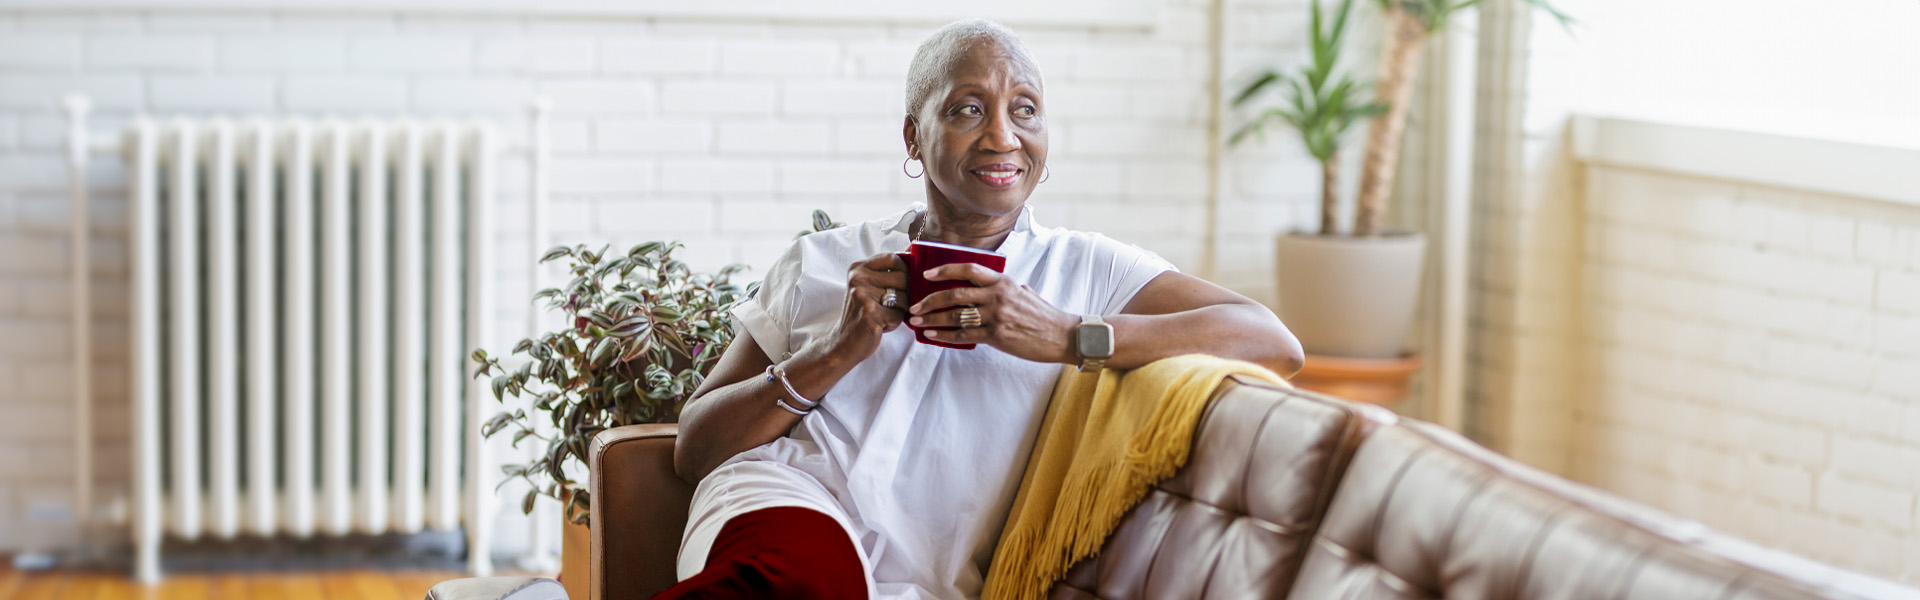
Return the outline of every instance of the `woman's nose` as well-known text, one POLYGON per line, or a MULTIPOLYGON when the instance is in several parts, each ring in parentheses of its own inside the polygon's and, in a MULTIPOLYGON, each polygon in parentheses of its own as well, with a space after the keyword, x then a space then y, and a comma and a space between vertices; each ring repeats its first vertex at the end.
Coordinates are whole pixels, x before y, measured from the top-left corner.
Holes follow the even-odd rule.
POLYGON ((1011 121, 1011 115, 1006 111, 996 111, 987 124, 980 145, 981 149, 988 152, 1003 153, 1019 150, 1022 146, 1021 141, 1015 133, 1011 121))

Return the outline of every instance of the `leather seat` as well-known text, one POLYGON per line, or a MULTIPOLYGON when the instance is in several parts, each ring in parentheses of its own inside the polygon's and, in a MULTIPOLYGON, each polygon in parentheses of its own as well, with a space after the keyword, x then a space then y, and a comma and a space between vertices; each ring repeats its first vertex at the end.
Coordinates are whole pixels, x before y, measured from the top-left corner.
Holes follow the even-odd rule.
POLYGON ((1670 598, 1760 599, 1913 597, 1915 591, 1725 538, 1699 525, 1632 504, 1501 457, 1449 431, 1426 423, 1410 422, 1373 432, 1350 465, 1291 596, 1303 598, 1600 598, 1611 599, 1670 598))
MULTIPOLYGON (((1202 420, 1188 464, 1131 511, 1097 556, 1077 564, 1050 592, 1053 598, 1632 598, 1800 599, 1805 598, 1920 598, 1920 592, 1713 534, 1697 524, 1665 515, 1516 463, 1436 426, 1397 418, 1383 410, 1319 395, 1237 382, 1223 385, 1202 420)), ((674 583, 674 557, 693 489, 672 472, 673 425, 645 425, 608 430, 595 438, 591 451, 593 505, 590 595, 605 600, 644 599, 674 583)))
POLYGON ((1394 423, 1394 414, 1377 407, 1346 403, 1235 379, 1224 384, 1204 414, 1186 467, 1158 485, 1131 511, 1097 555, 1076 565, 1051 593, 1055 599, 1208 598, 1272 598, 1287 595, 1337 483, 1360 442, 1374 429, 1394 423))

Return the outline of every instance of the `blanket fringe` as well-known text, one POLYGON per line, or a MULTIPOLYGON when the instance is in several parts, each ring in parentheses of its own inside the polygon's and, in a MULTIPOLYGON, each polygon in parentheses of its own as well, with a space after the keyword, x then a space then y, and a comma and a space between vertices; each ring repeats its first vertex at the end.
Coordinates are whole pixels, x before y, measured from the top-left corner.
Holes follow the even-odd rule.
MULTIPOLYGON (((990 578, 983 598, 1043 599, 1051 583, 1061 578, 1073 564, 1096 553, 1127 513, 1145 498, 1155 484, 1174 475, 1188 460, 1197 422, 1207 403, 1203 401, 1173 401, 1160 403, 1145 428, 1133 437, 1122 457, 1075 473, 1073 468, 1060 491, 1059 501, 1044 530, 1021 530, 1011 539, 1002 541, 997 554, 1004 556, 1027 556, 1035 559, 1014 562, 1015 571, 1002 574, 1005 578, 990 578), (1033 557, 1044 540, 1058 540, 1058 553, 1054 556, 1033 557)), ((1191 389, 1192 377, 1185 377, 1170 387, 1177 394, 1211 394, 1213 385, 1204 390, 1191 389)))

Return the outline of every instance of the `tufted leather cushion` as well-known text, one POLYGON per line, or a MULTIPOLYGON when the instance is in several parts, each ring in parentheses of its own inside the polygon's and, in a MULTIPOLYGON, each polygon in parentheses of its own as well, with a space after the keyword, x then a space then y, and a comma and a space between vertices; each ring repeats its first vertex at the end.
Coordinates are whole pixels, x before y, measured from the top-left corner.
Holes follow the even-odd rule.
POLYGON ((1901 588, 1711 534, 1698 524, 1639 507, 1498 456, 1446 430, 1425 423, 1408 422, 1370 434, 1351 463, 1290 597, 1304 598, 1688 598, 1825 598, 1906 597, 1901 588))
POLYGON ((1235 380, 1226 383, 1203 417, 1188 464, 1175 476, 1159 484, 1125 519, 1098 555, 1076 565, 1052 591, 1052 598, 1226 598, 1281 597, 1289 589, 1344 466, 1367 431, 1394 421, 1391 413, 1376 408, 1333 401, 1302 392, 1235 380))

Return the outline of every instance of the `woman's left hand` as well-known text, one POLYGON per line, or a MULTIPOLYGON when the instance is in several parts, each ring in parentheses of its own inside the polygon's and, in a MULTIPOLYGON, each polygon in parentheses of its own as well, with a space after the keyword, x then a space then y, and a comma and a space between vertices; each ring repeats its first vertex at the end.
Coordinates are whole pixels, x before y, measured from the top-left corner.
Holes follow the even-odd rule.
POLYGON ((935 312, 948 307, 972 306, 980 312, 980 326, 954 329, 929 330, 925 332, 929 338, 955 344, 974 343, 986 344, 1014 356, 1033 361, 1071 364, 1079 362, 1071 347, 1071 333, 1079 318, 1051 305, 1030 289, 997 272, 973 263, 954 263, 927 270, 926 277, 930 281, 965 280, 978 287, 953 289, 930 294, 909 309, 910 323, 916 326, 938 328, 959 327, 961 310, 935 312))

